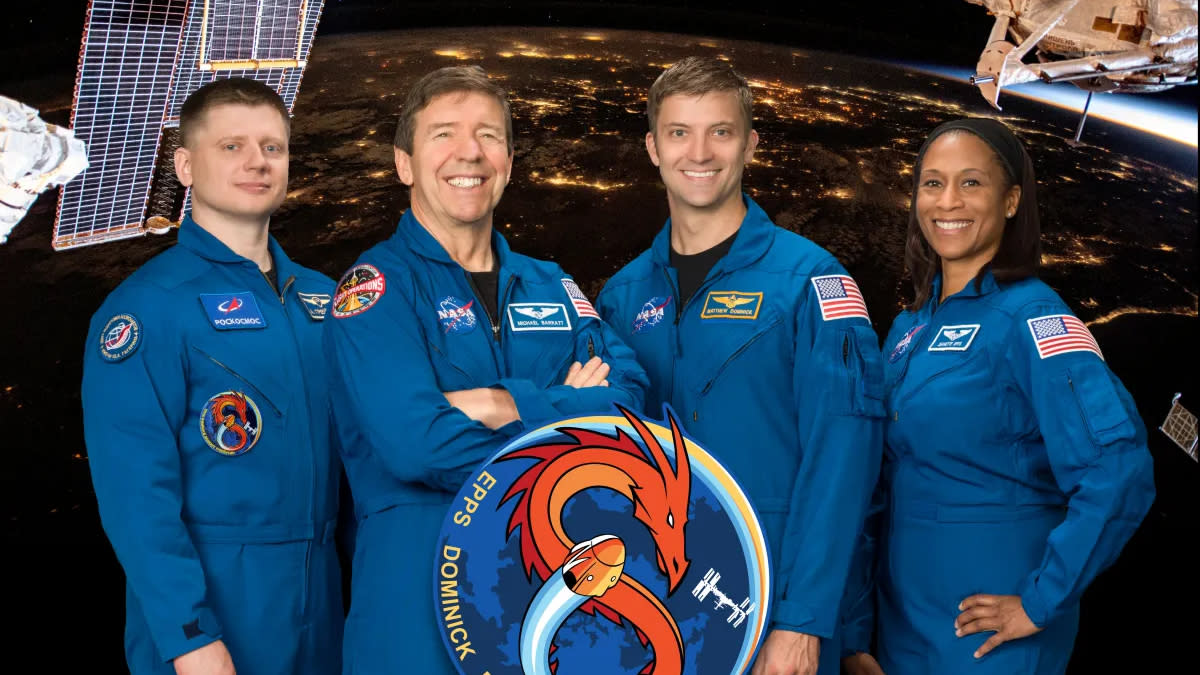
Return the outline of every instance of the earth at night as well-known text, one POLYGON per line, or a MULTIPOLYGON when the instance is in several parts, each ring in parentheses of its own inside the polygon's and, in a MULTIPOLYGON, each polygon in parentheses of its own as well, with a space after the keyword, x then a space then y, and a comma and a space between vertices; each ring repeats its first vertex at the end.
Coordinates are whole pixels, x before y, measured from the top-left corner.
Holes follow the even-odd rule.
MULTIPOLYGON (((863 289, 877 331, 883 335, 910 291, 901 263, 914 154, 927 131, 948 118, 993 114, 972 87, 894 65, 778 46, 655 33, 506 27, 318 36, 294 111, 290 195, 271 227, 292 258, 337 278, 365 248, 390 235, 409 198, 395 176, 391 146, 396 110, 408 87, 421 75, 445 64, 480 63, 511 92, 516 140, 514 175, 496 214, 496 225, 517 251, 558 261, 593 298, 608 277, 647 246, 667 216, 664 189, 644 150, 646 90, 665 66, 688 54, 727 57, 753 84, 759 150, 746 175, 746 190, 780 225, 809 237, 839 257, 863 289)), ((1194 149, 1099 120, 1090 120, 1081 146, 1068 143, 1077 121, 1075 115, 1010 96, 1000 117, 1026 141, 1038 172, 1045 258, 1043 277, 1092 328, 1108 360, 1140 405, 1156 461, 1159 500, 1118 563, 1084 596, 1084 616, 1072 673, 1112 660, 1101 645, 1118 639, 1161 654, 1185 632, 1151 620, 1172 596, 1192 597, 1178 575, 1181 542, 1196 541, 1200 469, 1156 430, 1178 390, 1193 411, 1200 410, 1197 397, 1196 158, 1194 149)), ((0 305, 10 327, 0 354, 0 423, 6 448, 0 490, 10 610, 24 619, 15 639, 31 645, 81 639, 80 663, 121 664, 123 585, 119 567, 99 527, 82 436, 78 394, 84 336, 90 315, 113 286, 175 239, 168 235, 53 253, 49 245, 56 197, 45 194, 0 251, 0 305)), ((67 123, 74 73, 59 73, 3 92, 40 109, 47 121, 67 123)))

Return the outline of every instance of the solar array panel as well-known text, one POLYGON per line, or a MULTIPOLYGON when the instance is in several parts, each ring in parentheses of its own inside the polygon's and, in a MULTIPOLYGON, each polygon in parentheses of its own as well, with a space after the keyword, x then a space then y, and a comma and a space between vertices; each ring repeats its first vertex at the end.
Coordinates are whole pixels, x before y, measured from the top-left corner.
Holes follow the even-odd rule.
POLYGON ((170 164, 181 105, 193 91, 217 78, 247 77, 262 81, 279 92, 290 112, 294 104, 325 0, 91 0, 83 36, 71 126, 88 148, 89 169, 63 187, 52 246, 58 250, 145 235, 147 218, 178 222, 188 205, 170 164))

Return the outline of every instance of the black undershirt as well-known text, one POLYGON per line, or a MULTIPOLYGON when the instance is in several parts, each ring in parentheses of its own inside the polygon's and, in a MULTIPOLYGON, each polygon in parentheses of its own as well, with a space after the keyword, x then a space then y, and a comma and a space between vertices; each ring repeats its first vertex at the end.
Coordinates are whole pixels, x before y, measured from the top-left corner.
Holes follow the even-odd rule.
POLYGON ((680 297, 678 306, 682 307, 702 284, 714 265, 730 250, 737 235, 736 231, 730 237, 709 249, 692 255, 683 255, 671 248, 669 256, 670 265, 677 270, 680 297))
POLYGON ((270 269, 262 272, 269 282, 273 290, 278 294, 279 291, 277 267, 274 265, 273 258, 271 258, 271 265, 270 269))
POLYGON ((486 272, 470 272, 471 279, 480 300, 483 304, 488 317, 494 328, 499 320, 498 313, 498 287, 499 269, 486 272))

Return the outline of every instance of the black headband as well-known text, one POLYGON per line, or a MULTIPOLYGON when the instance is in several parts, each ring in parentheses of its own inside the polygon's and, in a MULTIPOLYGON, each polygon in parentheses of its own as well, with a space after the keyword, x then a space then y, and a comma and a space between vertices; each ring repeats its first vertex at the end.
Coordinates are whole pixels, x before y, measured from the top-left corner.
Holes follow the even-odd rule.
POLYGON ((1026 152, 1021 142, 1006 125, 993 119, 985 118, 964 118, 946 122, 935 128, 929 135, 919 149, 915 166, 915 178, 919 181, 919 169, 925 153, 933 141, 947 132, 958 130, 967 131, 978 137, 994 150, 1016 185, 1023 184, 1026 152))

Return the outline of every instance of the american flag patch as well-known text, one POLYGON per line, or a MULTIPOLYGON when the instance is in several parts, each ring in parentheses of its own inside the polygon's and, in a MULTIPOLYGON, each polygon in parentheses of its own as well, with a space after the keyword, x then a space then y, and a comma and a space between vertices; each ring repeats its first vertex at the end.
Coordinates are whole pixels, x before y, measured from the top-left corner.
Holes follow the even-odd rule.
POLYGON ((849 275, 826 275, 812 278, 812 282, 816 291, 819 302, 823 320, 827 321, 846 318, 859 317, 869 320, 867 309, 862 295, 855 281, 849 275))
POLYGON ((572 279, 564 278, 561 282, 569 297, 576 312, 579 317, 590 317, 599 319, 600 317, 586 296, 572 279))
POLYGON ((1061 354, 1078 351, 1086 351, 1094 353, 1103 360, 1103 356, 1097 343, 1084 323, 1072 315, 1061 314, 1059 315, 1050 315, 1029 319, 1028 324, 1039 355, 1042 359, 1061 354))

